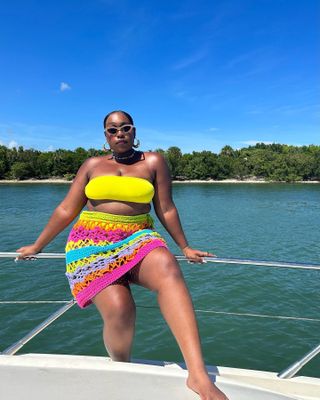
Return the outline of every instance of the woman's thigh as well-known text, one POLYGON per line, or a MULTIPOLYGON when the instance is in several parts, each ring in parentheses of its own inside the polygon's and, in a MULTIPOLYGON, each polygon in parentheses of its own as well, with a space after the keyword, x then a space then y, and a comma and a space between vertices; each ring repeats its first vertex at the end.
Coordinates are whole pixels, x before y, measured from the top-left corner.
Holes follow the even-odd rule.
POLYGON ((179 265, 173 254, 167 249, 163 247, 160 247, 153 250, 145 256, 143 260, 132 270, 131 277, 132 282, 147 288, 153 291, 159 290, 161 284, 170 279, 184 279, 179 265))

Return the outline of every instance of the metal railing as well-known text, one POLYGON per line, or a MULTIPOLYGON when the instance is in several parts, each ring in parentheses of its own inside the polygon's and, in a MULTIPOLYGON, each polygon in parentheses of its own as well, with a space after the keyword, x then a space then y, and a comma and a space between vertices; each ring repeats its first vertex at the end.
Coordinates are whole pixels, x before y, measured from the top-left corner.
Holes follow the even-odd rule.
POLYGON ((301 368, 311 360, 318 354, 320 353, 320 344, 307 353, 300 359, 292 364, 277 375, 279 378, 284 379, 292 378, 301 368))
MULTIPOLYGON (((263 266, 268 267, 283 268, 315 270, 320 270, 320 265, 316 264, 308 263, 284 262, 280 261, 270 261, 250 259, 220 258, 221 257, 204 257, 203 262, 226 264, 263 266)), ((73 299, 65 304, 52 314, 48 318, 33 329, 28 334, 6 349, 0 354, 7 355, 14 355, 19 350, 28 342, 67 311, 76 303, 73 299)), ((319 344, 300 359, 282 371, 277 376, 281 379, 292 378, 300 369, 318 354, 320 353, 320 344, 319 344)), ((65 253, 39 253, 35 255, 27 257, 26 259, 31 261, 39 259, 61 259, 65 258, 65 253)), ((0 258, 14 258, 16 262, 20 254, 16 252, 0 252, 0 258)), ((186 257, 178 255, 176 256, 177 261, 189 261, 186 257)))
POLYGON ((72 298, 68 303, 64 305, 55 312, 51 314, 48 318, 33 329, 22 338, 15 343, 10 346, 0 354, 7 355, 13 355, 17 352, 28 342, 47 327, 72 307, 76 303, 72 298))
MULTIPOLYGON (((320 270, 320 264, 306 263, 289 262, 277 261, 272 261, 252 259, 225 258, 217 257, 203 257, 203 262, 206 263, 235 264, 236 265, 249 265, 269 267, 286 268, 295 269, 299 269, 320 270)), ((39 253, 32 256, 27 257, 26 260, 49 259, 61 259, 65 258, 65 253, 39 253)), ((0 252, 0 258, 13 258, 17 259, 20 253, 14 252, 0 252)), ((184 256, 177 255, 175 256, 178 261, 188 261, 188 259, 184 256)))

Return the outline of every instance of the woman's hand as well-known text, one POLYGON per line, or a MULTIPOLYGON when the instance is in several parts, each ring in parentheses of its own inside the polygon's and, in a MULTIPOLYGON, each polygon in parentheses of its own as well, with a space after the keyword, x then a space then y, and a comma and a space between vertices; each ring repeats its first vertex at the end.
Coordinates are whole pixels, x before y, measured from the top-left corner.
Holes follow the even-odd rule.
POLYGON ((40 252, 42 250, 37 247, 37 246, 33 244, 33 245, 24 246, 16 250, 17 253, 20 253, 16 260, 21 260, 26 259, 24 260, 32 259, 32 256, 40 252))
POLYGON ((201 251, 202 250, 193 249, 188 246, 182 250, 182 251, 185 256, 188 260, 189 262, 198 263, 204 263, 203 257, 215 257, 215 255, 209 252, 201 251))

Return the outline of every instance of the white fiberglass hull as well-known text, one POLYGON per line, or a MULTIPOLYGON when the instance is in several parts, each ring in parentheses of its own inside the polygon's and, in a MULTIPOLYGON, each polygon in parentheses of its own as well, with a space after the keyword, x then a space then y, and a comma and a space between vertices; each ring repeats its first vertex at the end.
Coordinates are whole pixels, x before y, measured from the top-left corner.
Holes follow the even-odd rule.
MULTIPOLYGON (((170 364, 164 365, 113 362, 109 358, 101 357, 61 355, 27 354, 12 356, 0 355, 0 398, 7 400, 27 399, 38 400, 54 400, 58 399, 79 400, 85 399, 106 400, 165 400, 195 400, 200 398, 185 386, 187 371, 176 364, 170 364)), ((288 380, 278 379, 275 373, 220 367, 209 367, 210 375, 220 389, 225 392, 230 400, 285 400, 294 399, 313 400, 320 399, 320 379, 303 377, 292 378, 288 380)))

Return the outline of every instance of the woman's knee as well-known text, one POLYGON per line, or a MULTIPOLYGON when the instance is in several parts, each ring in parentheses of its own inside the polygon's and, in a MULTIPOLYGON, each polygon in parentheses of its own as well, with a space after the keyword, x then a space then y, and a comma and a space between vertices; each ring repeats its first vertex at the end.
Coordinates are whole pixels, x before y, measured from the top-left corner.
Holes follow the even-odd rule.
POLYGON ((168 278, 166 279, 171 279, 175 280, 178 279, 182 279, 183 277, 179 264, 177 263, 175 259, 173 261, 169 256, 159 267, 159 271, 160 275, 163 279, 168 278))
POLYGON ((135 318, 135 306, 131 302, 129 303, 125 301, 120 301, 118 300, 111 303, 104 316, 104 319, 109 322, 111 321, 115 321, 130 322, 135 318))
POLYGON ((180 266, 177 261, 173 254, 166 249, 160 249, 160 257, 157 258, 157 269, 159 274, 161 278, 175 279, 179 279, 183 278, 182 272, 181 271, 180 266))
POLYGON ((118 290, 114 287, 111 295, 104 296, 104 298, 100 298, 94 302, 96 305, 105 323, 112 321, 132 321, 135 317, 135 304, 128 288, 129 293, 121 289, 118 290))

